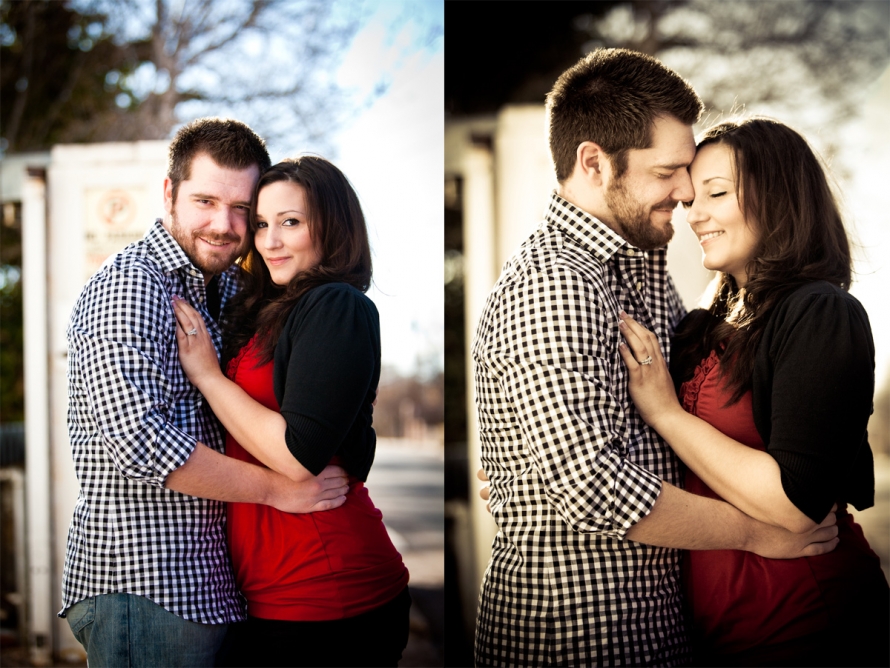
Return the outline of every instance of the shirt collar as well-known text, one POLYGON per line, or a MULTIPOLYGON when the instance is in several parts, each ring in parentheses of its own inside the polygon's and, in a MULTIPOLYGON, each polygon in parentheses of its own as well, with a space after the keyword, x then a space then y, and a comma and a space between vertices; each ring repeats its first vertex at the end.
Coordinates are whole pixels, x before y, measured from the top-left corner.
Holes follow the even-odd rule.
MULTIPOLYGON (((162 269, 166 273, 171 273, 184 269, 192 277, 204 283, 203 275, 191 262, 182 248, 163 225, 161 219, 157 219, 149 229, 144 238, 152 251, 162 269)), ((237 278, 240 271, 238 264, 234 264, 219 275, 219 292, 224 303, 228 294, 238 287, 237 278)))
POLYGON ((163 225, 161 219, 157 219, 146 234, 145 239, 162 268, 167 274, 183 268, 190 268, 197 271, 182 248, 163 225))
POLYGON ((606 263, 619 251, 624 252, 631 250, 643 255, 643 250, 635 248, 616 232, 600 220, 571 203, 557 194, 554 189, 545 214, 546 220, 562 228, 579 241, 602 263, 606 263))

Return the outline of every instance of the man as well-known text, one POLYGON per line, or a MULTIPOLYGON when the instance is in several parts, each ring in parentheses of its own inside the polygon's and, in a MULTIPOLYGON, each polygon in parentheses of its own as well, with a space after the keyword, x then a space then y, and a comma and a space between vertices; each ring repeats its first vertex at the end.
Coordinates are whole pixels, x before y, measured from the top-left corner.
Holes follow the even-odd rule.
POLYGON ((676 204, 694 197, 687 169, 696 152, 691 125, 699 119, 702 103, 688 84, 653 58, 626 50, 599 50, 588 55, 561 76, 547 98, 550 145, 559 186, 552 196, 542 224, 506 264, 481 316, 472 350, 484 473, 490 478, 490 510, 499 527, 481 589, 476 632, 477 665, 677 665, 689 661, 682 605, 678 549, 745 549, 776 558, 819 553, 837 529, 826 526, 813 536, 799 536, 752 520, 728 504, 682 492, 678 459, 636 413, 628 394, 626 368, 619 354, 619 314, 624 311, 658 335, 667 358, 669 334, 685 312, 666 269, 665 245, 672 236, 671 216, 676 204))
POLYGON ((144 237, 111 259, 89 280, 75 306, 69 327, 69 431, 75 466, 81 488, 70 529, 63 579, 63 611, 93 666, 211 666, 228 624, 245 618, 227 556, 223 502, 263 503, 291 512, 322 510, 342 505, 346 488, 343 470, 332 467, 302 486, 270 470, 225 457, 223 430, 197 390, 187 381, 178 360, 172 299, 176 294, 200 311, 218 349, 222 346, 218 314, 237 289, 237 268, 232 265, 248 245, 248 214, 256 181, 271 163, 263 141, 248 126, 232 120, 200 119, 181 128, 170 146, 167 178, 164 182, 165 218, 156 222, 144 237))

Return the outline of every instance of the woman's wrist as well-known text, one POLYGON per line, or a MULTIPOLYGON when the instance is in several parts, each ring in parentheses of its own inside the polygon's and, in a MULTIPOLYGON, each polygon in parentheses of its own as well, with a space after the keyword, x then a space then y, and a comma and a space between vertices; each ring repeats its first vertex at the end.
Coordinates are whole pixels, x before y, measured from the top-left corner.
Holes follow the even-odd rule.
POLYGON ((661 436, 666 440, 670 440, 670 435, 682 428, 682 424, 688 415, 677 402, 675 405, 663 409, 653 414, 648 424, 661 436))
POLYGON ((205 371, 195 376, 194 379, 189 378, 192 383, 205 397, 209 401, 210 397, 213 393, 215 385, 222 381, 228 381, 219 368, 210 368, 205 371))

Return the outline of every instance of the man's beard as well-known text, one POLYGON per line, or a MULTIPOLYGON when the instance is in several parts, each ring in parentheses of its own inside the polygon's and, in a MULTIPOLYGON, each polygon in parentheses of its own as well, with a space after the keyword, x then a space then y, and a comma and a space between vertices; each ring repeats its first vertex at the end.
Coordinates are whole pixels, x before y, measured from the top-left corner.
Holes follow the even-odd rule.
POLYGON ((247 238, 240 238, 233 234, 222 235, 213 233, 197 231, 188 234, 179 226, 174 203, 174 209, 171 214, 172 221, 170 228, 170 233, 185 253, 193 265, 206 275, 218 275, 230 267, 239 256, 246 252, 247 246, 247 238), (231 242, 238 245, 227 254, 213 253, 208 251, 204 256, 199 255, 198 249, 199 237, 210 241, 225 242, 231 242))
POLYGON ((656 228, 649 218, 654 209, 673 209, 676 205, 676 201, 669 199, 648 208, 640 203, 631 196, 627 190, 623 179, 615 179, 609 185, 606 192, 606 202, 612 214, 619 233, 632 245, 643 250, 651 250, 663 247, 669 242, 675 230, 669 220, 662 229, 656 228))

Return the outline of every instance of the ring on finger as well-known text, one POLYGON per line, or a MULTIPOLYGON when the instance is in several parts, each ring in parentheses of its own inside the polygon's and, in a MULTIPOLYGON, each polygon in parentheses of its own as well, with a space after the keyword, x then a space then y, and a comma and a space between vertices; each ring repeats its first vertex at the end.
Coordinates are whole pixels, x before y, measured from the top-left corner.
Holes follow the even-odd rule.
POLYGON ((196 336, 197 334, 197 328, 193 328, 185 333, 188 336, 196 336))
POLYGON ((652 364, 653 360, 653 359, 650 354, 650 356, 648 356, 644 359, 637 362, 641 365, 648 365, 652 364))

